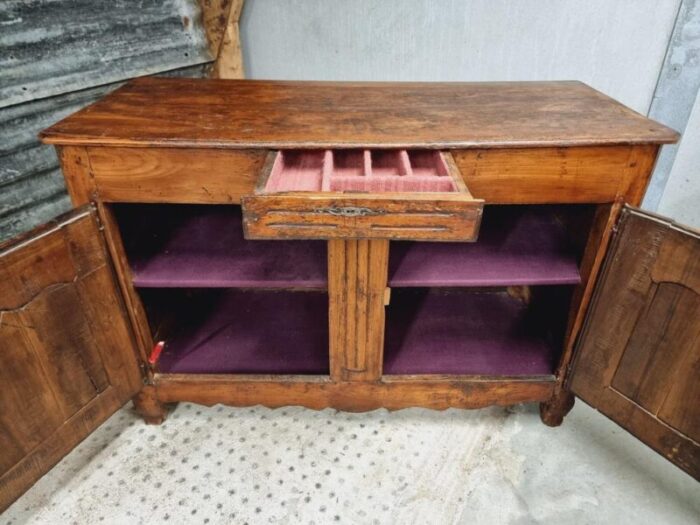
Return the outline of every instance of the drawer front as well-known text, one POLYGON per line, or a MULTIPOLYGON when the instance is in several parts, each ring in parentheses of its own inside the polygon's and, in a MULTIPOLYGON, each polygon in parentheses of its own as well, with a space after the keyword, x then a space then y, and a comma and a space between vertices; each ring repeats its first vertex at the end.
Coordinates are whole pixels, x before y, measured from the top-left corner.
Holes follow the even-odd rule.
POLYGON ((251 239, 391 239, 447 241, 475 241, 478 233, 484 201, 472 198, 450 155, 436 151, 362 150, 339 151, 302 151, 274 152, 269 155, 261 174, 255 194, 242 197, 245 237, 251 239))
POLYGON ((221 204, 240 203, 241 196, 253 192, 268 151, 260 150, 194 149, 182 148, 146 148, 92 147, 88 149, 91 170, 97 194, 102 201, 121 202, 186 203, 221 204))
POLYGON ((555 148, 474 149, 453 151, 454 160, 473 195, 486 200, 490 204, 581 203, 607 203, 623 196, 627 202, 636 204, 640 201, 652 170, 658 149, 657 145, 638 145, 634 146, 598 146, 555 148))
POLYGON ((326 239, 341 238, 358 239, 362 238, 445 241, 474 241, 477 237, 481 219, 483 203, 457 199, 449 200, 428 195, 400 196, 337 197, 293 195, 245 196, 242 201, 244 218, 244 236, 249 239, 326 239))

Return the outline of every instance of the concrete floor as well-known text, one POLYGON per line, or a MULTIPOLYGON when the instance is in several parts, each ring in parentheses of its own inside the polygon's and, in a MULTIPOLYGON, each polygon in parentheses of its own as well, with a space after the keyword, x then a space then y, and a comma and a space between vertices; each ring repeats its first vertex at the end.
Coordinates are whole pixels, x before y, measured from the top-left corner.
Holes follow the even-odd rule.
POLYGON ((579 402, 560 428, 552 429, 540 424, 536 406, 441 412, 413 409, 391 413, 382 410, 364 414, 349 414, 326 410, 204 407, 182 403, 160 427, 145 426, 128 408, 119 411, 1 516, 0 524, 23 524, 284 523, 438 524, 455 523, 569 523, 700 524, 700 485, 590 408, 579 402))

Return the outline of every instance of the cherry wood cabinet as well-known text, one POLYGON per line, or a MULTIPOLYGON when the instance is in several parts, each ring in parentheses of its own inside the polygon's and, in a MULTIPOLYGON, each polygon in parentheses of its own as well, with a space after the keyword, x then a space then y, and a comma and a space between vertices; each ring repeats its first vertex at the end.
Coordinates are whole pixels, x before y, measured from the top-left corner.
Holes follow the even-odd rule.
POLYGON ((5 386, 1 404, 0 506, 6 506, 119 406, 131 398, 148 423, 162 422, 169 402, 188 401, 205 404, 328 407, 354 411, 418 406, 438 409, 539 402, 544 423, 560 425, 576 394, 695 477, 699 477, 697 389, 700 348, 698 234, 635 209, 644 194, 660 145, 677 141, 677 134, 578 82, 486 83, 351 83, 138 79, 43 132, 43 141, 56 145, 75 212, 0 248, 0 373, 5 386))

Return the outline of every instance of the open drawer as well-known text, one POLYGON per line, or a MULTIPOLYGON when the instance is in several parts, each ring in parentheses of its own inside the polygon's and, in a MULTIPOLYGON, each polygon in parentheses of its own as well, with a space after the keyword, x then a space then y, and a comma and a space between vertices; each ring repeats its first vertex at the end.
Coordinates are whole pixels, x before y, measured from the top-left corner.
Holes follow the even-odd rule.
POLYGON ((442 241, 473 241, 477 237, 484 201, 472 197, 449 153, 432 150, 349 150, 287 150, 269 153, 254 194, 243 197, 244 234, 247 239, 296 239, 375 238, 442 241))

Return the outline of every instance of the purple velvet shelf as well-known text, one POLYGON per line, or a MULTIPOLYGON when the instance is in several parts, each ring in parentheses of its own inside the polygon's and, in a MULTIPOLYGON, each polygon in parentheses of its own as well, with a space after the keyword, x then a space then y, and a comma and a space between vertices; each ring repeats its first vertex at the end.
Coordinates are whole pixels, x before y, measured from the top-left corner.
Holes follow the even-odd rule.
MULTIPOLYGON (((388 375, 407 374, 451 374, 513 376, 552 375, 558 353, 547 335, 546 320, 538 319, 532 310, 504 293, 480 293, 429 289, 397 290, 388 309, 384 357, 384 373, 388 375)), ((175 309, 182 308, 176 331, 166 338, 166 345, 159 362, 159 371, 163 373, 272 374, 304 374, 327 375, 329 371, 327 297, 321 292, 293 293, 276 291, 224 289, 215 291, 200 299, 173 301, 175 309)))
POLYGON ((133 276, 134 286, 145 288, 192 287, 302 288, 325 288, 327 284, 326 244, 322 241, 247 241, 243 238, 241 212, 238 206, 178 205, 118 205, 117 215, 133 276))
POLYGON ((393 242, 390 249, 389 285, 393 287, 461 287, 572 284, 581 282, 576 257, 568 245, 565 231, 546 208, 492 206, 485 209, 478 240, 473 243, 393 242))
POLYGON ((406 374, 531 375, 549 375, 553 373, 556 356, 555 345, 548 340, 546 323, 534 316, 532 310, 504 293, 478 293, 456 290, 397 290, 387 310, 387 323, 384 356, 384 374, 406 374))
POLYGON ((190 313, 186 311, 176 332, 166 339, 166 345, 159 361, 159 371, 165 373, 247 373, 270 374, 329 374, 327 295, 319 292, 294 293, 273 291, 247 291, 228 289, 209 295, 206 301, 198 301, 190 313))

